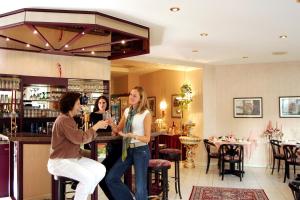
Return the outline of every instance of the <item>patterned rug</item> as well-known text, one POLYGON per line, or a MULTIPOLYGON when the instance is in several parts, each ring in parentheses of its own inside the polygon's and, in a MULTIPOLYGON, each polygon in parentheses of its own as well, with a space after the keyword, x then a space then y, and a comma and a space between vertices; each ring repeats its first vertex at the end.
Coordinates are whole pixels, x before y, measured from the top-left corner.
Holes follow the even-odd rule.
POLYGON ((190 196, 189 200, 268 200, 268 198, 263 189, 252 189, 232 188, 212 187, 193 186, 192 192, 190 196))

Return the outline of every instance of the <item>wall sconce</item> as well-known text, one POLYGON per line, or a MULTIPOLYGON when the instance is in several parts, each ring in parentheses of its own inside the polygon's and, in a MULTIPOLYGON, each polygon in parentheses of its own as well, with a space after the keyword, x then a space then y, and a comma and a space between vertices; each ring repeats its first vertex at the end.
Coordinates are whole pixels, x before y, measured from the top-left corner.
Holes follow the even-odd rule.
POLYGON ((166 107, 167 109, 167 104, 165 100, 162 100, 160 103, 160 109, 162 112, 162 118, 164 118, 166 107))

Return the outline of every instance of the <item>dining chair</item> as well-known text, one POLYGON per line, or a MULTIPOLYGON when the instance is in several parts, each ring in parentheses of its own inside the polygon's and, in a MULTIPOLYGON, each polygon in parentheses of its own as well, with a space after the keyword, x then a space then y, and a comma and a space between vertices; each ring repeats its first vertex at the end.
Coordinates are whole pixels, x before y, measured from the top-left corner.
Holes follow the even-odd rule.
POLYGON ((205 148, 207 152, 207 162, 206 175, 208 172, 210 164, 210 160, 211 158, 214 159, 218 159, 218 169, 220 165, 219 154, 219 152, 217 151, 212 151, 212 148, 216 148, 215 144, 214 144, 207 139, 204 139, 203 142, 204 142, 205 148))
POLYGON ((298 152, 300 149, 300 147, 296 145, 283 145, 283 148, 285 160, 285 167, 284 182, 285 184, 286 178, 290 178, 289 167, 291 165, 293 165, 294 167, 294 174, 295 172, 295 166, 299 166, 300 166, 300 158, 298 152))
POLYGON ((280 162, 281 160, 285 160, 283 152, 281 152, 281 144, 280 146, 281 141, 277 140, 275 140, 271 139, 270 142, 272 150, 273 158, 273 163, 272 170, 271 174, 273 174, 274 169, 275 165, 275 161, 278 160, 278 173, 280 169, 280 162))
POLYGON ((242 181, 242 177, 244 172, 244 150, 243 145, 239 144, 222 144, 220 147, 221 168, 222 180, 224 179, 224 174, 227 173, 233 174, 238 176, 240 177, 240 181, 242 181), (225 171, 225 163, 229 163, 230 165, 230 169, 225 171), (239 165, 238 166, 238 170, 235 169, 235 164, 239 165))

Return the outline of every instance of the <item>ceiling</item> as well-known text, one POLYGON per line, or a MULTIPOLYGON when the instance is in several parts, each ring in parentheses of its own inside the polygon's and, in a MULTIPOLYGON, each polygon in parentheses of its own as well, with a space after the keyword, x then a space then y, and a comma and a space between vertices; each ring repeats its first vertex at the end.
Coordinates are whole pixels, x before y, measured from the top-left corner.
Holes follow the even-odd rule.
POLYGON ((0 15, 0 48, 4 49, 63 55, 101 58, 105 58, 112 60, 149 53, 149 28, 103 14, 98 12, 90 11, 83 11, 48 9, 24 8, 0 15))
POLYGON ((222 65, 248 63, 268 63, 275 62, 296 61, 300 61, 300 24, 298 21, 300 18, 300 4, 295 0, 228 0, 224 1, 216 0, 162 0, 158 1, 140 0, 92 0, 78 1, 70 4, 70 0, 53 0, 49 1, 31 0, 10 0, 1 6, 0 13, 6 12, 26 7, 53 8, 66 9, 89 10, 97 11, 149 27, 150 29, 150 53, 145 55, 132 57, 132 59, 144 62, 148 62, 176 64, 183 66, 200 66, 204 64, 213 65, 222 65), (170 8, 175 6, 180 8, 180 12, 170 12, 170 8), (280 39, 279 35, 287 35, 286 39, 280 39), (200 36, 201 33, 208 33, 207 37, 200 36))

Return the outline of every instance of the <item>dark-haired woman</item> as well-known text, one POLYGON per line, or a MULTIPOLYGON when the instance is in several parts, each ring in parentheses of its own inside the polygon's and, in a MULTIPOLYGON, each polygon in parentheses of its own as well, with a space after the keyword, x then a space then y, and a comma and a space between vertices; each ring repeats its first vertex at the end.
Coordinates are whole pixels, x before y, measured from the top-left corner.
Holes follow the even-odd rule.
MULTIPOLYGON (((120 141, 113 141, 109 143, 108 143, 106 147, 107 154, 105 159, 104 159, 102 163, 106 168, 108 174, 109 171, 112 167, 119 157, 121 157, 122 149, 122 142, 120 141)), ((101 96, 96 100, 93 112, 90 115, 90 121, 93 125, 99 121, 103 120, 103 115, 107 112, 108 112, 109 105, 109 101, 106 96, 101 96)), ((105 177, 101 180, 99 184, 101 188, 105 194, 110 200, 114 200, 114 199, 110 191, 107 186, 106 182, 105 181, 105 177)), ((105 129, 100 129, 96 131, 101 134, 101 132, 112 132, 111 126, 107 126, 107 128, 105 129)), ((89 147, 85 145, 85 147, 89 148, 89 147)))
POLYGON ((52 135, 50 155, 48 162, 48 171, 53 175, 66 177, 79 181, 78 186, 77 184, 74 200, 86 200, 89 194, 93 193, 98 183, 102 180, 105 175, 106 169, 101 163, 91 159, 83 157, 80 145, 86 143, 91 142, 96 136, 96 130, 107 127, 109 121, 100 121, 94 124, 95 125, 85 132, 78 129, 77 125, 73 117, 80 112, 81 105, 80 104, 80 93, 68 92, 63 95, 59 102, 59 106, 61 114, 55 120, 52 131, 52 135))

